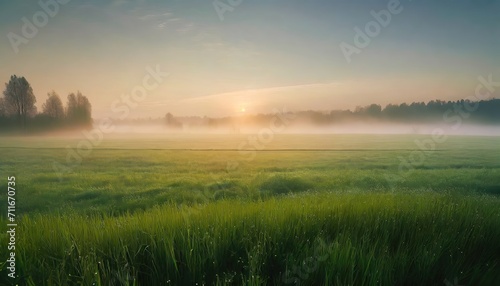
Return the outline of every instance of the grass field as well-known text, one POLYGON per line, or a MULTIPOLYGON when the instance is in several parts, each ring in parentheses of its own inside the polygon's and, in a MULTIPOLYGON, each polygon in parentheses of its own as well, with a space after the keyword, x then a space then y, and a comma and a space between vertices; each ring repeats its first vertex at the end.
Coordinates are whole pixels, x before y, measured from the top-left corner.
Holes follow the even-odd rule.
MULTIPOLYGON (((16 214, 17 218, 16 263, 18 279, 8 279, 6 264, 1 265, 0 284, 43 285, 201 285, 448 285, 500 285, 500 149, 500 137, 450 137, 431 151, 422 152, 414 141, 424 142, 430 136, 420 135, 291 135, 281 134, 257 152, 237 150, 249 138, 243 135, 178 135, 167 137, 123 139, 109 138, 94 149, 69 173, 59 176, 53 169, 54 162, 65 163, 68 146, 74 148, 80 139, 38 138, 31 137, 3 138, 0 144, 0 160, 2 226, 7 226, 7 176, 16 175, 16 214), (406 164, 416 159, 418 164, 406 164)), ((6 232, 2 230, 0 254, 3 260, 8 256, 6 232)))

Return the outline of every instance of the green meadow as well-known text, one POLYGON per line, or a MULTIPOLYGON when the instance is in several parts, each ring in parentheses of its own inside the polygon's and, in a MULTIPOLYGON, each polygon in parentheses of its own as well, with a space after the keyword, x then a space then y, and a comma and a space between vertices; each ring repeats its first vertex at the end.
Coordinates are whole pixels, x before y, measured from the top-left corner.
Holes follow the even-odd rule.
POLYGON ((109 137, 86 153, 77 164, 67 164, 68 152, 73 152, 82 136, 63 139, 56 137, 11 137, 0 140, 0 204, 1 214, 0 257, 3 262, 9 257, 7 226, 7 176, 16 176, 16 279, 8 278, 8 263, 0 263, 0 285, 43 285, 500 285, 500 137, 450 136, 442 143, 430 142, 431 135, 304 135, 276 134, 270 141, 254 150, 248 135, 168 135, 155 137, 139 134, 133 138, 109 137))

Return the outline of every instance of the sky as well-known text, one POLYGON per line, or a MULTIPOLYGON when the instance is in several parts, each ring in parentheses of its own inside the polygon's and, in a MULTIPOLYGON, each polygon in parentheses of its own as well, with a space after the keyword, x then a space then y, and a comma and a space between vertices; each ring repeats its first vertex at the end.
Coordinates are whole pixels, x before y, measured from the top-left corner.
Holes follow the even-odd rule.
POLYGON ((80 90, 92 103, 93 117, 160 117, 169 112, 177 116, 195 115, 219 117, 250 113, 271 113, 274 109, 301 110, 326 110, 349 109, 374 103, 382 104, 422 101, 463 99, 473 94, 479 77, 491 74, 500 81, 500 0, 459 1, 423 1, 273 0, 218 0, 214 1, 188 0, 111 0, 107 1, 49 0, 21 1, 2 1, 0 5, 0 82, 7 82, 12 74, 25 77, 32 85, 40 109, 49 92, 54 90, 66 101, 67 94, 80 90), (161 71, 161 80, 155 83, 150 69, 161 71), (117 111, 126 104, 130 112, 121 113, 117 111), (145 77, 148 88, 145 93, 130 94, 145 89, 145 77), (46 10, 40 3, 48 3, 46 10), (29 30, 31 24, 37 31, 29 30))

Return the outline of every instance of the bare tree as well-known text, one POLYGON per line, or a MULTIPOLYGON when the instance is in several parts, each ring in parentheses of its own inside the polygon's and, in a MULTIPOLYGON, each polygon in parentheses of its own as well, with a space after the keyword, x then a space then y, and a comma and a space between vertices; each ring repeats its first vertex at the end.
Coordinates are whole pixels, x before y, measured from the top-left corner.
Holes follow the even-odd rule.
POLYGON ((3 93, 5 97, 4 100, 7 112, 10 115, 15 115, 20 122, 21 122, 25 128, 27 118, 36 115, 36 97, 34 96, 32 88, 28 82, 24 77, 17 77, 16 75, 12 75, 9 82, 7 83, 5 89, 3 93))
POLYGON ((53 91, 49 93, 48 92, 48 97, 46 101, 42 106, 43 110, 43 113, 54 119, 60 119, 64 118, 64 111, 63 104, 58 94, 53 91))

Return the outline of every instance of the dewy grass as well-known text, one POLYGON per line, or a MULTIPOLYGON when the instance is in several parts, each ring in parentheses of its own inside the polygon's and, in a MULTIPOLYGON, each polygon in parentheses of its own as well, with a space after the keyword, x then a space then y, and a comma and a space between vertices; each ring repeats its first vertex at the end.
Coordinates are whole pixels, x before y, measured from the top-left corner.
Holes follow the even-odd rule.
MULTIPOLYGON (((52 161, 65 161, 64 146, 71 143, 39 140, 35 143, 0 141, 2 154, 1 174, 16 175, 16 255, 17 281, 7 278, 6 263, 0 263, 0 285, 110 285, 247 285, 445 285, 444 280, 461 285, 500 285, 500 198, 497 193, 500 183, 500 165, 499 138, 451 137, 434 152, 428 153, 423 163, 410 170, 400 171, 401 158, 408 159, 417 136, 315 136, 313 142, 309 137, 282 135, 250 162, 236 150, 212 151, 169 150, 161 148, 191 148, 180 139, 168 146, 160 139, 135 141, 125 144, 130 150, 120 149, 121 141, 106 141, 61 181, 51 167, 52 161), (238 162, 238 167, 228 172, 227 162, 238 162), (399 176, 398 181, 388 182, 386 174, 399 176), (46 149, 29 149, 30 144, 39 145, 46 149), (320 149, 315 151, 305 150, 304 145, 320 149)), ((0 224, 6 225, 6 196, 0 197, 0 224)), ((229 149, 238 147, 240 137, 222 142, 221 148, 229 149)), ((6 245, 9 236, 4 230, 0 234, 0 245, 6 245)), ((0 258, 8 257, 7 248, 1 247, 0 258)), ((200 142, 196 141, 197 146, 219 141, 200 142)), ((2 180, 0 187, 6 190, 6 183, 2 180)))
MULTIPOLYGON (((164 285, 194 285, 231 284, 274 285, 300 281, 302 285, 434 285, 447 278, 459 277, 463 284, 470 285, 499 282, 500 199, 488 196, 452 196, 441 194, 382 194, 328 194, 324 193, 266 200, 262 202, 221 201, 208 205, 200 211, 184 215, 184 210, 174 206, 157 207, 140 214, 126 214, 118 217, 100 216, 38 214, 25 216, 19 229, 19 257, 20 284, 37 281, 36 285, 93 285, 164 285)), ((7 236, 2 236, 3 244, 7 236)))

